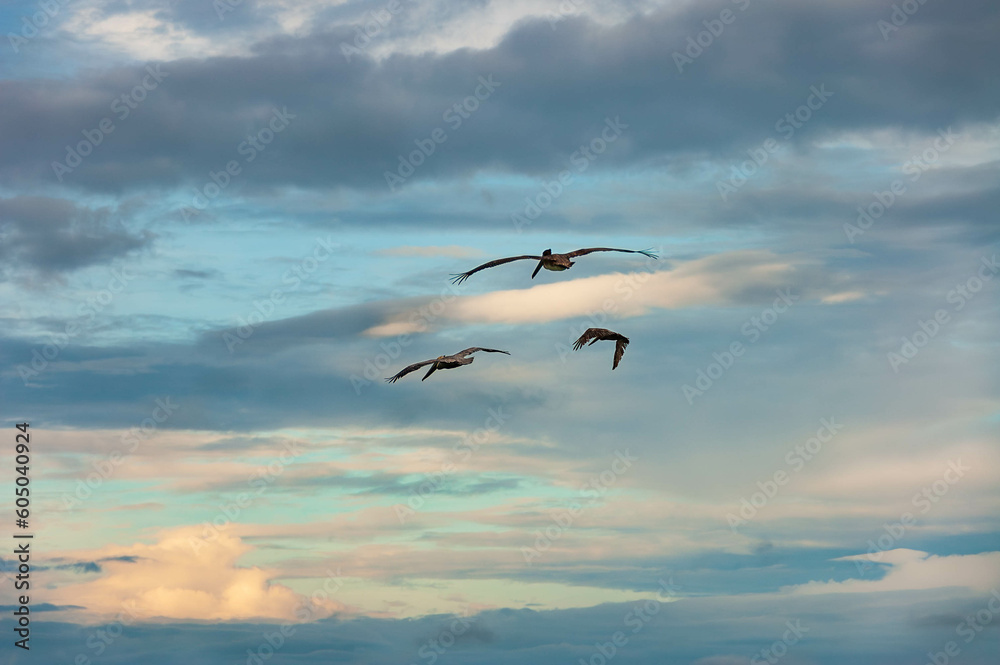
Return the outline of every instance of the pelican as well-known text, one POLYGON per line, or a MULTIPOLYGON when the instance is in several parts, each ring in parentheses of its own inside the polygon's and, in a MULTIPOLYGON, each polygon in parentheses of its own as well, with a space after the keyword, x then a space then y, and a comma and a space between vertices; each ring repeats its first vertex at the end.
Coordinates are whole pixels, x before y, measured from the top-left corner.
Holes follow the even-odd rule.
POLYGON ((583 333, 579 339, 577 339, 573 346, 574 350, 578 350, 584 346, 588 341, 592 346, 596 341, 607 340, 612 340, 616 341, 616 345, 612 370, 616 369, 620 361, 629 342, 628 338, 616 332, 600 328, 590 328, 583 333))
POLYGON ((614 252, 639 253, 650 258, 657 259, 657 255, 650 250, 633 250, 610 248, 586 248, 563 254, 552 253, 551 249, 546 249, 541 256, 533 255, 525 255, 494 260, 483 264, 467 272, 452 275, 452 283, 461 284, 473 274, 479 271, 514 261, 528 259, 539 261, 531 276, 532 280, 536 276, 540 269, 544 268, 551 271, 560 271, 567 270, 575 264, 571 259, 595 252, 614 252))
POLYGON ((414 371, 425 365, 432 364, 429 370, 421 380, 425 380, 438 369, 452 369, 461 366, 471 364, 474 360, 470 355, 479 351, 494 353, 502 353, 510 355, 507 351, 478 347, 471 347, 450 356, 443 356, 409 365, 393 376, 385 379, 388 383, 393 383, 405 375, 414 371))

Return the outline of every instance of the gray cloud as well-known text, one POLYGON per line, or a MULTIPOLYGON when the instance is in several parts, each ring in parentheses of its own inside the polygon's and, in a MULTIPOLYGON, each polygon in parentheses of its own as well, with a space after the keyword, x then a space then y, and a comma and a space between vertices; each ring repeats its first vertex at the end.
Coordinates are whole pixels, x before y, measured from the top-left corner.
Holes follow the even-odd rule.
MULTIPOLYGON (((673 55, 729 2, 660 11, 607 28, 581 18, 566 19, 553 31, 547 21, 529 20, 516 27, 493 49, 418 56, 395 55, 378 64, 365 58, 348 63, 336 49, 347 33, 318 33, 302 38, 276 38, 256 45, 250 58, 222 57, 161 63, 168 77, 133 116, 116 122, 116 129, 65 182, 96 191, 203 185, 230 160, 242 160, 237 148, 247 135, 264 127, 273 108, 286 108, 297 117, 236 179, 235 188, 286 185, 317 187, 344 186, 380 189, 386 186, 382 172, 397 168, 397 155, 415 150, 414 142, 441 126, 449 135, 414 178, 447 176, 490 167, 537 175, 564 167, 568 155, 598 134, 606 118, 619 116, 629 125, 624 142, 606 153, 607 164, 631 164, 663 156, 691 154, 725 156, 774 133, 775 120, 804 102, 812 85, 825 84, 835 95, 795 136, 795 142, 838 130, 895 127, 932 132, 942 126, 995 120, 1000 91, 989 83, 990 63, 1000 59, 1000 44, 991 37, 1000 21, 1000 9, 988 1, 968 0, 958 8, 926 5, 898 35, 884 41, 875 23, 892 12, 890 2, 855 2, 818 6, 785 2, 751 7, 680 75, 673 64, 673 55), (479 76, 493 75, 502 86, 458 129, 451 130, 441 113, 473 92, 479 76)), ((6 101, 0 121, 19 130, 0 138, 0 174, 19 182, 53 178, 51 163, 110 111, 109 103, 143 77, 142 69, 114 69, 64 82, 31 80, 2 82, 0 89, 6 101)))
POLYGON ((174 275, 181 278, 204 280, 221 277, 222 273, 217 270, 205 270, 183 269, 178 268, 174 270, 174 275))
MULTIPOLYGON (((917 662, 930 650, 940 651, 946 641, 955 639, 955 625, 943 621, 916 626, 900 623, 897 617, 908 614, 952 616, 960 609, 981 607, 986 599, 937 591, 858 593, 803 598, 761 595, 732 598, 686 598, 652 607, 639 602, 606 604, 591 608, 544 611, 499 608, 474 614, 471 631, 440 656, 454 663, 488 665, 516 662, 526 664, 585 661, 618 630, 628 637, 627 644, 616 649, 615 662, 629 665, 745 662, 783 636, 790 621, 807 630, 801 640, 789 647, 787 662, 825 665, 846 662, 868 665, 917 662), (635 622, 640 615, 648 618, 648 623, 635 622)), ((291 626, 294 630, 274 652, 266 650, 269 663, 310 665, 329 662, 377 665, 423 661, 419 649, 452 625, 455 617, 436 615, 413 619, 357 618, 342 617, 291 626)), ((141 662, 157 665, 182 661, 201 662, 208 653, 215 659, 244 659, 267 641, 263 638, 281 628, 273 624, 160 625, 143 623, 125 626, 126 639, 117 640, 102 655, 102 661, 114 665, 141 662)), ((38 626, 47 639, 39 641, 37 656, 51 659, 80 652, 95 627, 45 621, 38 626)), ((962 662, 971 665, 992 665, 995 661, 995 642, 985 633, 962 647, 962 662)), ((656 582, 645 586, 652 597, 656 582)), ((441 655, 430 645, 424 653, 441 655)))
POLYGON ((93 209, 78 205, 68 200, 43 197, 22 196, 0 200, 0 229, 4 234, 0 247, 0 260, 9 265, 32 268, 47 274, 71 271, 91 265, 103 263, 149 246, 155 237, 148 231, 135 233, 123 226, 115 210, 105 207, 93 209))

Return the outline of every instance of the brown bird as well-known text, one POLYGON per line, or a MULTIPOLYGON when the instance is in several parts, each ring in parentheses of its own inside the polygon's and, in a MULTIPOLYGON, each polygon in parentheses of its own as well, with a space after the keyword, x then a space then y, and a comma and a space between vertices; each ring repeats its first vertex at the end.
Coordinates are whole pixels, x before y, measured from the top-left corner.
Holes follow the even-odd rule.
POLYGON ((588 341, 591 345, 597 341, 606 340, 612 340, 616 341, 616 345, 613 363, 613 370, 617 367, 629 342, 628 338, 618 333, 606 329, 598 328, 590 328, 584 332, 581 336, 574 344, 574 350, 578 350, 584 346, 588 341))
POLYGON ((657 255, 650 250, 633 250, 609 248, 586 248, 563 254, 554 254, 550 249, 546 249, 541 256, 533 255, 525 255, 494 260, 481 265, 467 272, 452 275, 452 283, 461 284, 473 274, 482 270, 519 260, 529 259, 539 261, 531 276, 532 280, 536 276, 540 269, 544 268, 551 271, 562 271, 570 268, 576 263, 570 259, 595 252, 611 252, 639 253, 650 258, 657 259, 657 255))
POLYGON ((431 368, 421 380, 425 380, 438 369, 452 369, 461 366, 470 364, 475 360, 470 355, 481 350, 485 352, 510 354, 506 351, 477 347, 471 347, 450 356, 439 356, 438 358, 427 360, 407 366, 395 375, 384 380, 392 384, 405 375, 414 371, 425 365, 431 364, 431 368))

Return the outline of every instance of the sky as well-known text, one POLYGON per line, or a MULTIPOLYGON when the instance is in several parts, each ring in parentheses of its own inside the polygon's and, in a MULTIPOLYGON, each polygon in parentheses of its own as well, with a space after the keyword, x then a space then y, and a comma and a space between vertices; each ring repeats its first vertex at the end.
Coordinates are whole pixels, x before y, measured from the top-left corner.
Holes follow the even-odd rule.
POLYGON ((1 553, 0 663, 466 664, 541 663, 732 665, 989 665, 1000 648, 1000 303, 1000 177, 1000 5, 984 0, 659 1, 15 0, 0 6, 0 410, 9 445, 0 483, 16 488, 15 424, 30 422, 30 516, 27 531, 9 520, 8 536, 31 533, 30 650, 17 647, 16 539, 1 553), (534 260, 495 266, 455 286, 448 278, 494 258, 589 247, 650 250, 660 258, 609 252, 580 256, 571 271, 532 274, 534 260), (510 351, 476 354, 473 366, 384 382, 407 365, 472 347, 510 351), (589 327, 609 328, 631 339, 619 367, 607 340, 573 351, 573 342, 589 327))

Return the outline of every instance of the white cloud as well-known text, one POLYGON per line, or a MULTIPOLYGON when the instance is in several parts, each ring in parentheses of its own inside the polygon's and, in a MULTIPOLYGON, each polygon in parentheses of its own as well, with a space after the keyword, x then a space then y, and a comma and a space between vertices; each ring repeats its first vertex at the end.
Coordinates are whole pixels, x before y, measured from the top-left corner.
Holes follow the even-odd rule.
MULTIPOLYGON (((211 22, 202 29, 212 30, 238 13, 245 17, 255 13, 259 20, 250 22, 248 26, 205 34, 174 20, 154 2, 143 7, 130 3, 124 6, 107 0, 78 0, 67 12, 61 29, 115 53, 138 60, 171 60, 175 58, 217 56, 243 56, 250 52, 249 44, 279 35, 300 35, 318 27, 322 29, 359 26, 372 19, 373 12, 386 12, 387 0, 375 4, 335 0, 261 0, 254 4, 236 2, 222 3, 221 17, 216 16, 218 9, 201 18, 211 22), (335 8, 337 19, 331 23, 330 15, 335 8)), ((604 25, 620 23, 636 12, 651 11, 662 3, 652 0, 643 2, 573 3, 563 0, 516 0, 500 3, 475 4, 457 9, 447 3, 402 1, 400 11, 393 16, 388 29, 375 35, 364 50, 367 55, 380 59, 396 54, 446 53, 463 48, 488 49, 499 43, 515 24, 527 18, 585 16, 604 25)))
POLYGON ((74 553, 80 559, 105 559, 111 557, 135 557, 135 563, 114 560, 102 562, 104 572, 93 581, 59 587, 47 594, 45 600, 60 605, 86 606, 89 615, 118 615, 126 606, 137 619, 160 618, 198 620, 269 619, 284 621, 302 619, 304 606, 312 618, 328 616, 344 607, 328 599, 316 604, 286 586, 271 583, 274 572, 262 568, 237 566, 237 560, 252 549, 236 537, 216 531, 214 537, 202 538, 202 527, 182 527, 162 532, 155 544, 136 543, 128 546, 109 545, 94 551, 74 553))
MULTIPOLYGON (((1000 551, 971 555, 935 556, 923 552, 907 549, 896 549, 883 552, 877 562, 890 565, 885 577, 878 580, 851 579, 843 582, 821 582, 813 581, 803 585, 782 589, 798 595, 836 593, 861 593, 962 587, 981 593, 986 593, 1000 585, 1000 551)), ((839 560, 868 560, 868 554, 845 557, 839 560)))
POLYGON ((141 61, 150 60, 170 60, 188 56, 206 57, 236 52, 241 53, 246 49, 232 41, 200 35, 176 23, 165 19, 163 13, 152 9, 143 11, 111 12, 98 4, 83 6, 75 13, 69 16, 62 28, 78 37, 100 45, 109 50, 141 61))
MULTIPOLYGON (((519 324, 542 323, 605 312, 610 318, 627 318, 643 315, 652 308, 673 309, 706 305, 725 305, 758 301, 769 304, 776 289, 795 286, 807 281, 812 267, 803 258, 780 257, 770 252, 753 250, 727 253, 680 263, 670 270, 651 271, 657 265, 655 260, 645 258, 647 270, 626 274, 616 273, 539 285, 524 289, 498 291, 476 296, 458 297, 443 308, 440 318, 468 324, 477 323, 519 324)), ((409 312, 405 312, 365 331, 366 335, 378 337, 420 332, 426 323, 409 312)), ((831 303, 849 301, 862 296, 857 289, 842 292, 834 288, 809 289, 815 297, 831 303)), ((488 279, 488 275, 476 274, 473 278, 488 279)))

